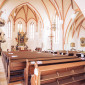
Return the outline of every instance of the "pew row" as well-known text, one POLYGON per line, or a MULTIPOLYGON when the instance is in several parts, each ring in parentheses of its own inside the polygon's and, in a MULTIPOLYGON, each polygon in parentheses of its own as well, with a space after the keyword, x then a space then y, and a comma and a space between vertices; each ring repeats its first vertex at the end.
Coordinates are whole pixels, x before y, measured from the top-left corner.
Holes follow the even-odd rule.
MULTIPOLYGON (((54 60, 52 61, 55 65, 56 61, 55 60, 71 59, 73 59, 77 58, 77 56, 73 56, 61 55, 57 55, 45 53, 30 52, 29 51, 23 52, 18 52, 20 51, 16 52, 2 52, 2 57, 3 55, 2 60, 4 64, 5 69, 7 78, 9 83, 10 82, 21 80, 24 79, 24 68, 26 68, 26 60, 27 58, 29 62, 34 61, 45 61, 54 60), (15 56, 17 57, 12 57, 15 56)), ((52 64, 51 62, 50 64, 52 64)))
POLYGON ((67 85, 71 84, 71 85, 76 82, 83 80, 85 80, 85 61, 81 62, 77 62, 71 63, 58 64, 54 65, 43 66, 39 66, 36 64, 34 71, 34 75, 32 75, 31 80, 31 85, 67 85))
MULTIPOLYGON (((7 73, 8 77, 8 81, 11 82, 24 79, 24 68, 26 68, 26 59, 10 60, 10 57, 9 59, 8 68, 7 66, 8 70, 8 75, 7 73)), ((48 59, 44 58, 40 58, 30 59, 27 60, 30 62, 31 65, 34 61, 38 61, 36 62, 43 64, 41 63, 46 64, 55 64, 64 62, 68 62, 79 61, 83 61, 79 58, 75 57, 68 57, 70 58, 64 57, 54 57, 52 58, 46 58, 48 59), (42 63, 42 61, 43 61, 43 62, 42 63)), ((33 69, 32 71, 33 66, 30 66, 30 73, 31 71, 30 75, 33 74, 33 69)))
POLYGON ((33 63, 28 60, 26 60, 27 62, 26 63, 26 67, 24 71, 24 76, 25 84, 28 85, 28 78, 30 75, 31 74, 35 73, 34 72, 34 64, 37 63, 39 67, 40 66, 46 66, 58 64, 62 64, 69 63, 67 64, 77 62, 82 62, 84 61, 80 58, 74 58, 76 59, 72 58, 74 59, 67 59, 53 60, 49 60, 45 61, 47 60, 43 61, 35 61, 35 63, 33 63), (30 72, 31 72, 31 73, 30 74, 30 72))

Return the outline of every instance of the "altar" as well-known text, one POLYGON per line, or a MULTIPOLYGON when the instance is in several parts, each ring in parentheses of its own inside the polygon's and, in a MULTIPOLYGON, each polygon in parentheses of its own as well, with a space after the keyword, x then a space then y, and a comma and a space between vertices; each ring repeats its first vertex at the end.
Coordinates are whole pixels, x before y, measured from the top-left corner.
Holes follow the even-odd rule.
POLYGON ((27 50, 28 47, 26 46, 18 46, 18 50, 27 50))
POLYGON ((21 31, 23 32, 18 32, 17 38, 15 38, 17 42, 16 49, 17 50, 25 50, 29 47, 26 45, 26 43, 28 39, 26 36, 26 32, 21 31))

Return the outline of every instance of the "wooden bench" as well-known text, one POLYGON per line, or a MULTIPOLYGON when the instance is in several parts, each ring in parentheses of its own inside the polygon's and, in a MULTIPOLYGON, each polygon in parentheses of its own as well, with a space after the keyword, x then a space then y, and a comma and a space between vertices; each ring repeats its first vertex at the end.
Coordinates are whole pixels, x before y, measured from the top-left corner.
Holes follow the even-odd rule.
POLYGON ((77 54, 82 52, 72 51, 68 51, 68 56, 78 56, 75 54, 77 54))
POLYGON ((37 63, 39 67, 40 66, 46 66, 58 64, 62 64, 76 62, 82 62, 82 59, 78 58, 75 58, 71 59, 61 59, 53 60, 49 60, 37 61, 33 62, 35 61, 31 62, 33 61, 29 62, 31 61, 27 60, 26 64, 27 62, 25 72, 24 73, 25 77, 25 81, 26 85, 28 85, 28 77, 29 75, 34 73, 34 64, 37 63), (28 66, 27 67, 27 65, 28 65, 28 66), (31 72, 31 73, 30 74, 30 72, 31 72))
POLYGON ((63 51, 58 51, 58 54, 61 55, 66 55, 71 56, 75 56, 82 57, 80 56, 81 52, 73 51, 69 51, 61 50, 63 51))
POLYGON ((26 64, 26 60, 27 58, 29 63, 30 69, 29 71, 30 75, 33 74, 34 66, 30 64, 34 61, 37 62, 42 62, 44 66, 45 65, 49 65, 61 63, 70 62, 77 61, 75 62, 82 61, 81 59, 77 58, 77 56, 73 56, 63 55, 58 55, 46 53, 31 52, 29 51, 17 51, 15 52, 2 52, 2 56, 4 56, 2 58, 4 65, 6 73, 6 75, 9 83, 10 82, 11 82, 19 80, 23 80, 24 78, 24 68, 28 68, 26 67, 27 65, 26 64), (14 55, 16 55, 19 57, 10 57, 14 55), (9 54, 9 53, 13 53, 14 54, 9 54))
POLYGON ((31 80, 31 85, 63 85, 72 84, 72 83, 80 81, 85 79, 85 61, 81 62, 77 62, 71 63, 60 64, 54 65, 43 66, 39 66, 36 64, 35 68, 36 68, 34 72, 34 75, 32 75, 31 80))
MULTIPOLYGON (((24 79, 24 68, 26 68, 26 59, 30 60, 29 61, 29 62, 34 61, 47 61, 48 63, 48 60, 53 60, 54 64, 55 62, 55 60, 67 59, 71 59, 78 58, 76 56, 72 56, 68 57, 67 55, 59 55, 61 56, 52 54, 44 53, 31 52, 27 51, 29 52, 25 51, 27 52, 24 51, 20 52, 22 51, 17 51, 15 52, 3 52, 2 55, 3 56, 2 59, 4 64, 6 75, 9 83, 10 82, 11 82, 24 79), (15 56, 13 55, 17 55, 17 57, 12 57, 10 56, 15 56), (9 54, 9 53, 13 53, 14 54, 9 54)), ((50 64, 52 64, 51 62, 50 64)))
POLYGON ((63 55, 67 55, 67 51, 63 50, 58 52, 60 53, 58 54, 63 55))

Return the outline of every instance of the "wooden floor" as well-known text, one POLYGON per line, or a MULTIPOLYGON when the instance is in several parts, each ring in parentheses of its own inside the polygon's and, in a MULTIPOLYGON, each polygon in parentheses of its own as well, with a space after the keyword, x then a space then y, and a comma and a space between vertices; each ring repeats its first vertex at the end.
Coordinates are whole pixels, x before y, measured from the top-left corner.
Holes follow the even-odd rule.
POLYGON ((6 77, 5 74, 3 65, 2 60, 0 55, 0 85, 24 85, 23 82, 23 81, 16 82, 8 84, 7 83, 6 77))

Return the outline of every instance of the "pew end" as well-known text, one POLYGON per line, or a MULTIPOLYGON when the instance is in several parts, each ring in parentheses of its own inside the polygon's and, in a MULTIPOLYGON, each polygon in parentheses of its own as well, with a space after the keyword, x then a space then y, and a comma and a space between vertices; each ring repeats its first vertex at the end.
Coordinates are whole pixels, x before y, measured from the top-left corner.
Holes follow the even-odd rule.
POLYGON ((28 85, 29 82, 28 82, 29 70, 29 63, 27 58, 26 61, 26 68, 24 68, 24 79, 25 85, 28 85))
POLYGON ((31 84, 34 85, 67 85, 83 80, 85 80, 85 62, 78 62, 76 63, 71 63, 67 64, 69 63, 65 64, 54 65, 44 66, 40 66, 37 68, 39 72, 38 73, 37 78, 35 73, 31 78, 31 84))

